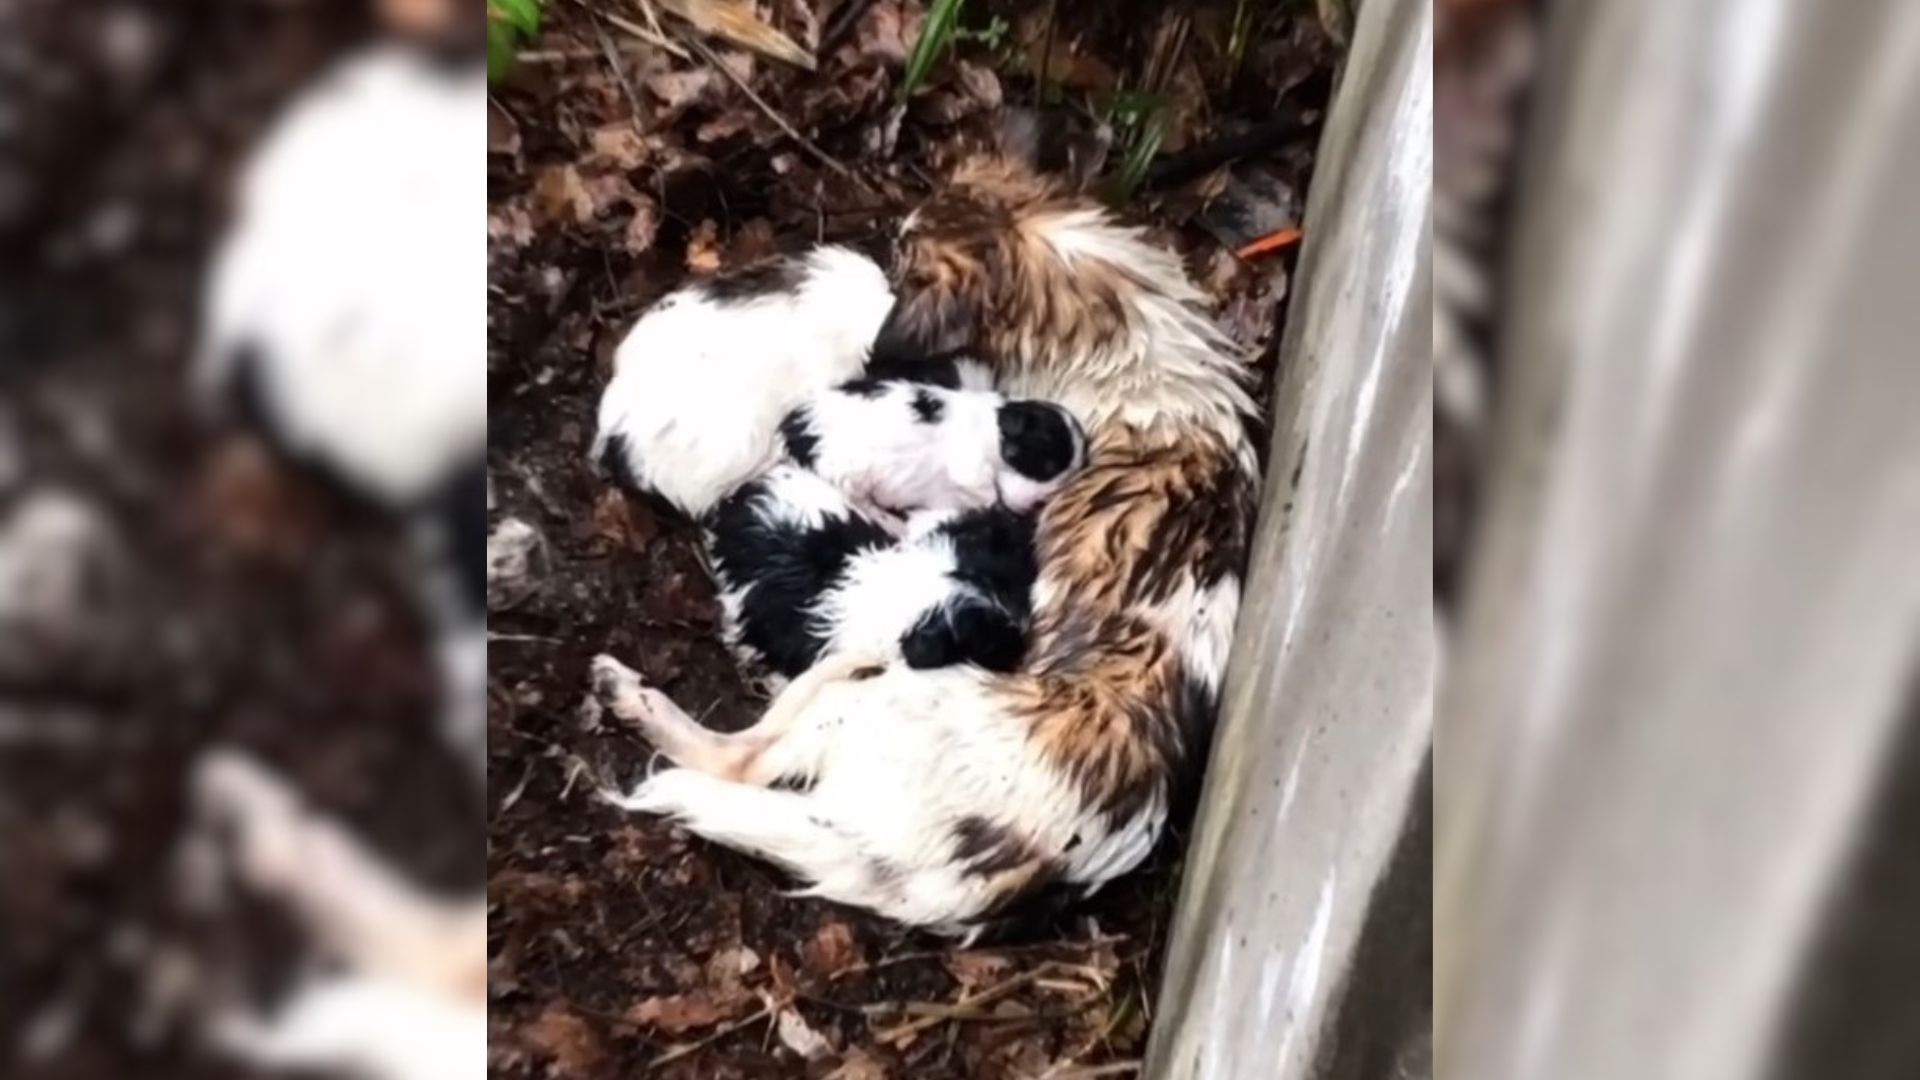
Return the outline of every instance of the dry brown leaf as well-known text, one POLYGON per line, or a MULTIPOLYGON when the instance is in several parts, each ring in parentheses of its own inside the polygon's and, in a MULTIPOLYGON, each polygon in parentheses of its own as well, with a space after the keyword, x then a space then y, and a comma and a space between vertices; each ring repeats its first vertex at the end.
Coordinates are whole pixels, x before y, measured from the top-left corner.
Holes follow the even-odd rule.
POLYGON ((884 1065, 863 1049, 856 1048, 849 1052, 834 1071, 828 1074, 823 1080, 889 1080, 889 1074, 884 1065))
POLYGON ((1027 69, 1038 72, 1042 70, 1042 56, 1049 55, 1044 70, 1052 80, 1070 88, 1100 92, 1111 91, 1118 84, 1118 76, 1113 67, 1097 56, 1079 50, 1074 43, 1056 36, 1050 55, 1044 53, 1043 37, 1033 37, 1027 60, 1027 69))
POLYGON ((851 930, 846 923, 837 919, 829 919, 802 948, 802 958, 808 970, 817 975, 830 978, 864 959, 854 940, 851 930))
POLYGON ((569 163, 542 169, 536 177, 533 192, 534 207, 544 222, 568 221, 583 223, 592 219, 594 210, 592 198, 577 168, 569 163))
POLYGON ((517 120, 503 108, 489 102, 488 113, 488 150, 489 154, 518 155, 521 145, 521 136, 517 120))
POLYGON ((717 142, 734 136, 748 129, 753 117, 743 110, 730 110, 700 125, 695 134, 696 140, 702 143, 717 142))
POLYGON ((948 952, 943 959, 945 967, 965 991, 971 991, 999 983, 1010 966, 1010 959, 1002 954, 989 952, 956 950, 948 952))
POLYGON ((776 1021, 776 1032, 783 1045, 808 1061, 822 1060, 831 1054, 834 1048, 829 1040, 811 1027, 796 1010, 789 1008, 779 1012, 776 1021))
POLYGON ((641 1001, 626 1011, 625 1018, 632 1023, 673 1035, 708 1027, 742 1014, 749 998, 718 999, 704 991, 695 991, 687 994, 656 997, 641 1001))
POLYGON ((862 17, 854 37, 854 45, 861 60, 874 60, 889 66, 904 66, 908 56, 909 42, 917 37, 917 14, 914 34, 910 36, 906 33, 908 20, 898 0, 878 0, 862 17))
POLYGON ((710 275, 718 271, 722 264, 718 240, 718 224, 709 218, 701 222, 689 237, 685 257, 685 264, 690 272, 701 275, 710 275))
POLYGON ((632 170, 644 164, 649 156, 645 141, 629 122, 615 122, 596 128, 591 135, 592 156, 595 160, 614 165, 623 170, 632 170))
POLYGON ((563 1077, 592 1075, 605 1061, 607 1056, 604 1044, 591 1026, 559 1002, 548 1006, 534 1022, 526 1028, 524 1037, 531 1048, 549 1059, 552 1064, 551 1074, 563 1077))
POLYGON ((639 255, 651 249, 657 238, 661 217, 658 202, 644 195, 637 195, 632 199, 633 213, 625 231, 624 246, 629 253, 639 255))
POLYGON ((490 212, 488 220, 488 236, 490 241, 511 249, 520 249, 531 243, 534 237, 534 226, 530 216, 522 207, 508 205, 490 212))
POLYGON ((670 110, 677 111, 702 102, 711 95, 720 84, 720 76, 709 67, 671 71, 649 76, 645 81, 646 88, 670 110))
POLYGON ((592 533, 614 548, 638 552, 644 551, 657 532, 657 525, 649 515, 635 509, 632 503, 618 489, 608 488, 595 503, 592 518, 592 533))
POLYGON ((785 34, 764 22, 758 15, 751 0, 655 0, 658 7, 682 18, 704 33, 719 37, 732 43, 809 71, 816 68, 814 57, 785 34))

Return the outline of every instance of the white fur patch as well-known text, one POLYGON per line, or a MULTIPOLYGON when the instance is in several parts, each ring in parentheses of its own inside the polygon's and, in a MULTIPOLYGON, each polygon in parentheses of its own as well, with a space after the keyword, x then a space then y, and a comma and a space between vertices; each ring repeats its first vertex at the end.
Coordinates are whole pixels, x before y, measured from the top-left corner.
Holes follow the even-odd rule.
POLYGON ((814 393, 857 376, 894 298, 883 273, 872 261, 844 248, 822 247, 804 257, 802 282, 793 293, 775 293, 744 301, 716 302, 697 284, 670 295, 639 319, 615 353, 615 374, 602 397, 596 453, 616 434, 625 438, 628 467, 636 480, 696 518, 768 466, 776 457, 779 420, 814 393))
POLYGON ((902 511, 981 508, 1002 501, 1015 510, 1029 510, 1054 493, 1084 459, 1084 436, 1064 412, 1076 447, 1073 463, 1058 476, 1040 482, 1023 476, 1002 460, 1000 411, 1009 399, 989 390, 956 390, 901 381, 882 382, 876 394, 833 390, 811 396, 804 407, 805 428, 816 437, 810 467, 865 508, 902 511), (932 409, 935 419, 926 419, 919 409, 932 409))
POLYGON ((293 452, 329 466, 373 498, 404 505, 427 496, 457 466, 484 451, 487 407, 485 262, 479 225, 486 202, 485 176, 473 157, 485 138, 485 74, 478 68, 456 75, 400 48, 380 48, 345 62, 293 105, 253 156, 241 181, 238 218, 216 253, 208 288, 196 380, 206 392, 225 386, 245 353, 258 360, 257 381, 279 438, 293 452))

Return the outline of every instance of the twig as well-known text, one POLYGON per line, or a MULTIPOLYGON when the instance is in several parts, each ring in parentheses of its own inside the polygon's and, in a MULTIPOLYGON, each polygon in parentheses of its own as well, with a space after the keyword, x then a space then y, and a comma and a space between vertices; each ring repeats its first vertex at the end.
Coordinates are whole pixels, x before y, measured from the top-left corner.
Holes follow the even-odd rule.
POLYGON ((744 93, 759 109, 814 158, 837 174, 866 188, 865 183, 846 167, 828 154, 800 132, 752 89, 748 82, 719 61, 718 57, 703 43, 692 37, 681 37, 681 42, 698 53, 705 62, 718 70, 744 93))
POLYGON ((487 638, 489 642, 499 641, 504 642, 528 642, 552 644, 563 644, 562 639, 547 636, 528 634, 519 634, 489 631, 487 638))
POLYGON ((1111 1063, 1104 1065, 1070 1069, 1063 1071, 1054 1069, 1040 1075, 1040 1080, 1094 1080, 1098 1078, 1139 1072, 1142 1067, 1142 1061, 1132 1061, 1111 1063))
POLYGON ((765 1003, 759 1011, 752 1015, 720 1026, 707 1036, 695 1042, 677 1046, 656 1057, 650 1064, 650 1068, 656 1069, 687 1056, 738 1030, 769 1018, 773 1012, 772 1003, 765 1003))
POLYGON ((889 1043, 934 1026, 948 1019, 974 1019, 978 1007, 1003 999, 1036 979, 1050 969, 1052 963, 1047 963, 1009 979, 996 986, 962 999, 951 1005, 941 1005, 934 1003, 900 1003, 899 1008, 905 1011, 939 1010, 898 1026, 873 1033, 876 1041, 889 1043))
POLYGON ((608 65, 621 88, 630 108, 630 119, 636 134, 644 135, 643 113, 638 96, 623 66, 611 40, 602 27, 596 24, 593 30, 603 51, 608 65))
MULTIPOLYGON (((690 54, 679 45, 660 33, 656 21, 654 29, 649 29, 621 16, 611 13, 603 13, 603 17, 609 22, 626 33, 641 41, 659 48, 680 59, 691 60, 690 54)), ((642 8, 651 15, 651 9, 647 7, 642 8)))
POLYGON ((846 0, 836 12, 820 39, 816 51, 816 56, 823 60, 839 48, 852 33, 861 19, 876 0, 846 0))

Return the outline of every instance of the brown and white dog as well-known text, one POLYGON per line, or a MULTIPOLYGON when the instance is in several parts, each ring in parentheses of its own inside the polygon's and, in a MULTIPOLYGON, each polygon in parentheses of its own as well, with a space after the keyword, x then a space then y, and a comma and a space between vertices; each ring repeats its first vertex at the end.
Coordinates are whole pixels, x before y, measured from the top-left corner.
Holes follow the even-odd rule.
POLYGON ((907 219, 893 272, 898 298, 875 346, 875 360, 965 351, 990 363, 1003 392, 1064 404, 1089 433, 1089 462, 1039 512, 1031 651, 1020 671, 1001 675, 967 665, 915 671, 894 655, 832 654, 787 686, 757 725, 735 735, 709 731, 609 656, 595 661, 595 693, 678 765, 609 800, 631 810, 669 815, 702 837, 780 863, 808 883, 808 892, 946 933, 967 934, 1046 884, 1092 890, 1141 863, 1162 833, 1182 789, 1194 780, 1204 757, 1232 634, 1257 481, 1242 360, 1201 310, 1202 298, 1176 258, 1089 201, 1066 194, 1011 163, 986 158, 962 166, 948 188, 907 219))

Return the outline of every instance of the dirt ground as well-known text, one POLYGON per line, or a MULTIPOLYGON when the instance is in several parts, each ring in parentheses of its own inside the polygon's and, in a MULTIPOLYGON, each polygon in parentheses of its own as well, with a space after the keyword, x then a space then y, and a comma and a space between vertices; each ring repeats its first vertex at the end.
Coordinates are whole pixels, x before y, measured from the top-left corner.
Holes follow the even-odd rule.
MULTIPOLYGON (((887 233, 965 147, 981 145, 1012 111, 1044 104, 1033 74, 1052 55, 1048 118, 1064 117, 1072 166, 1099 184, 1126 170, 1126 132, 1103 153, 1096 123, 1118 100, 1121 121, 1148 85, 1167 124, 1158 159, 1128 210, 1181 252, 1218 303, 1221 324, 1254 352, 1268 382, 1293 252, 1235 258, 1234 250, 1297 221, 1340 48, 1310 5, 1081 3, 1050 5, 968 4, 960 22, 970 33, 904 110, 895 107, 899 79, 923 15, 919 3, 875 0, 811 73, 713 43, 704 56, 671 20, 663 23, 682 60, 587 5, 551 5, 546 30, 495 94, 490 121, 490 406, 495 525, 514 518, 539 534, 525 573, 494 583, 490 677, 492 1068, 497 1077, 688 1077, 994 1078, 1126 1075, 1142 1053, 1179 866, 1178 837, 1139 872, 1012 940, 962 949, 826 903, 788 898, 779 873, 647 819, 621 816, 590 798, 595 775, 634 779, 648 766, 649 748, 584 701, 589 658, 609 650, 716 728, 739 729, 761 708, 717 641, 716 608, 688 526, 624 498, 596 479, 585 458, 612 350, 638 311, 686 278, 826 239, 884 253, 887 233), (1221 146, 1253 149, 1229 164, 1221 146), (1253 12, 1236 36, 1236 8, 1253 12)), ((809 48, 836 25, 834 4, 788 0, 772 4, 772 23, 809 48)))
POLYGON ((414 613, 404 548, 391 528, 189 411, 183 381, 206 250, 222 217, 234 164, 278 104, 342 48, 370 30, 357 5, 208 0, 162 4, 96 4, 27 0, 0 18, 0 94, 12 120, 0 137, 0 533, 20 508, 45 495, 83 507, 93 519, 84 603, 55 617, 0 626, 0 1075, 68 1080, 237 1076, 196 1049, 189 1019, 213 992, 271 993, 290 973, 291 926, 269 909, 211 921, 184 903, 176 888, 186 769, 210 745, 237 745, 260 756, 426 883, 474 890, 482 882, 479 793, 434 736, 435 678, 414 613))

